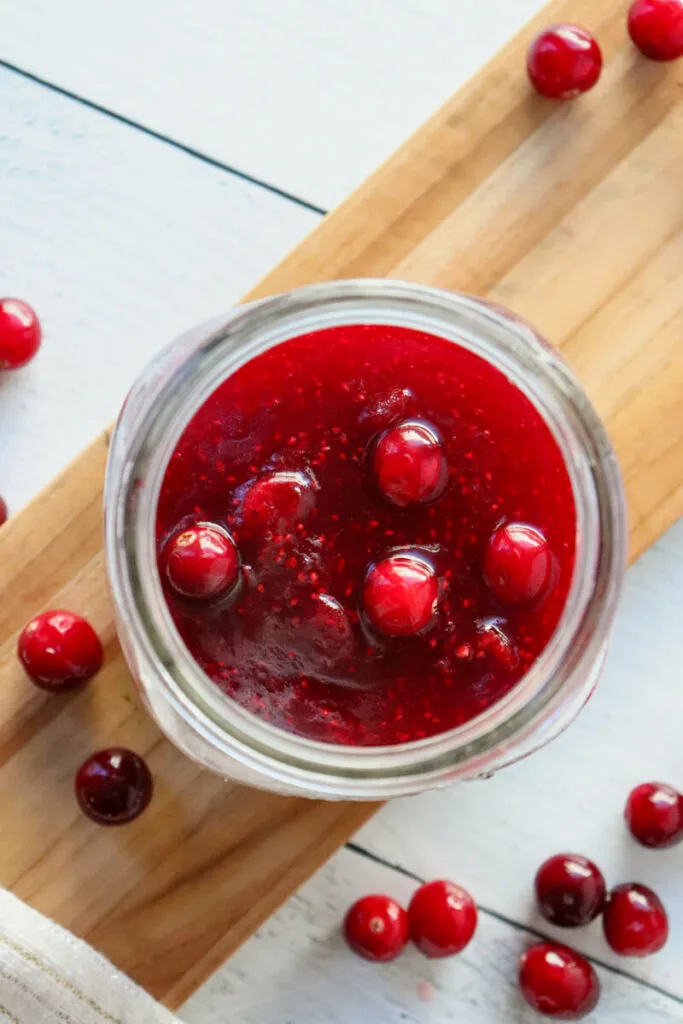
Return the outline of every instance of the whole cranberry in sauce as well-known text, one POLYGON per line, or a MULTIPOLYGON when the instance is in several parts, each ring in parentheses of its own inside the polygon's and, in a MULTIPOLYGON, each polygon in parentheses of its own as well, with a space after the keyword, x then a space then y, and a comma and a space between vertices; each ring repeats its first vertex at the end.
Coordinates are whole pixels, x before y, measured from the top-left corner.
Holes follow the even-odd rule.
POLYGON ((415 503, 423 503, 437 498, 447 484, 448 472, 441 439, 433 426, 414 420, 401 423, 387 430, 376 443, 373 460, 373 467, 379 491, 392 503, 400 507, 405 507, 415 503))
POLYGON ((238 578, 240 564, 239 555, 235 543, 227 532, 211 524, 201 523, 185 529, 171 538, 165 553, 167 579, 178 594, 195 600, 207 600, 220 596, 233 588, 238 578))
POLYGON ((484 567, 484 575, 487 585, 504 604, 512 605, 533 602, 543 595, 551 581, 553 562, 552 555, 547 540, 539 530, 529 524, 512 522, 498 527, 491 536, 487 546, 484 567))
POLYGON ((439 588, 434 569, 425 560, 410 554, 397 554, 373 566, 367 574, 364 590, 364 605, 369 619, 378 630, 391 636, 405 636, 417 633, 426 627, 432 620, 436 610, 439 588))

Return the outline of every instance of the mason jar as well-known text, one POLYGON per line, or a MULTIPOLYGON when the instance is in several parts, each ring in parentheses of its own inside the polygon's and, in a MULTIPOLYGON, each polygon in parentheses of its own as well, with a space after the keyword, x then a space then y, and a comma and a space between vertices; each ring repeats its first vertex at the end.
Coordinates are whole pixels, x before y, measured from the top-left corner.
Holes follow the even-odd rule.
POLYGON ((227 778, 272 791, 327 799, 380 800, 489 774, 538 748, 564 730, 590 696, 603 665, 625 569, 627 533, 624 496, 618 466, 605 429, 577 380, 556 352, 528 323, 501 307, 476 298, 393 280, 356 280, 314 285, 246 305, 182 335, 149 364, 129 393, 112 438, 105 487, 106 559, 119 639, 129 668, 148 710, 170 741, 189 757, 227 778), (177 631, 166 601, 157 564, 155 517, 161 486, 169 460, 188 422, 219 385, 251 359, 286 340, 323 329, 360 324, 396 326, 429 333, 468 349, 497 368, 528 398, 542 418, 560 450, 572 486, 576 513, 576 553, 568 596, 551 639, 519 682, 501 699, 478 716, 449 731, 431 737, 389 746, 352 746, 307 739, 266 722, 229 697, 199 668, 177 631))

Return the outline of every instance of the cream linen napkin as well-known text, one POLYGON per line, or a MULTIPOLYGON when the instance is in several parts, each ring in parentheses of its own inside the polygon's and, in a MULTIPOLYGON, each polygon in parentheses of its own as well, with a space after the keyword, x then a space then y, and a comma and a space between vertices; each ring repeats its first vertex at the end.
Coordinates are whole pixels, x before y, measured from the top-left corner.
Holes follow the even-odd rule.
POLYGON ((27 906, 7 891, 0 890, 0 1024, 134 1024, 179 1024, 177 1019, 85 943, 27 906))

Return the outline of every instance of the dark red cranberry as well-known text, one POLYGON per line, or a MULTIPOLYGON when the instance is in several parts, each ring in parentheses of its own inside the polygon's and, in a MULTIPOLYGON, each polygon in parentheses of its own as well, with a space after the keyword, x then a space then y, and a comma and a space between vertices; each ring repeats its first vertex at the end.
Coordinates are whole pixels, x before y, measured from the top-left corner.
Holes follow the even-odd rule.
POLYGON ((529 77, 537 92, 550 99, 567 100, 586 92, 596 84, 602 70, 602 56, 600 48, 592 34, 578 25, 570 24, 557 24, 541 32, 533 41, 527 54, 527 68, 529 77))
POLYGON ((38 615, 25 626, 18 639, 18 655, 27 674, 36 685, 51 692, 66 691, 92 678, 101 668, 103 657, 102 645, 92 626, 83 618, 69 611, 51 610, 38 615))
POLYGON ((575 927, 587 925, 602 912, 606 897, 606 887, 603 875, 595 864, 583 856, 572 854, 558 854, 546 860, 538 870, 535 880, 535 888, 539 909, 544 918, 554 924, 563 927, 575 927))
POLYGON ((476 905, 468 892, 450 881, 437 880, 422 885, 413 896, 408 909, 408 918, 411 938, 420 951, 429 958, 441 958, 459 953, 469 944, 476 930, 478 915, 476 905))
POLYGON ((405 507, 412 504, 430 502, 442 493, 448 478, 448 469, 440 437, 434 428, 426 423, 414 420, 401 423, 387 430, 376 443, 373 460, 373 468, 379 489, 388 500, 399 507, 405 507))
POLYGON ((246 536, 263 534, 268 531, 285 530, 290 529, 309 515, 315 504, 316 485, 312 478, 305 473, 281 471, 269 474, 258 479, 247 488, 242 501, 242 530, 246 536))
POLYGON ((409 936, 407 913, 392 897, 377 894, 365 896, 352 905, 345 918, 343 929, 347 943, 356 953, 369 960, 377 962, 387 962, 396 959, 407 944, 409 936))
POLYGON ((27 303, 15 298, 0 299, 0 370, 13 370, 25 365, 37 354, 41 341, 41 329, 39 321, 34 311, 27 303))
POLYGON ((137 818, 146 808, 150 802, 153 790, 152 777, 145 761, 137 754, 124 748, 110 748, 95 753, 82 764, 75 777, 75 789, 78 802, 83 812, 96 823, 103 825, 116 825, 125 824, 137 818))
POLYGON ((428 625, 435 614, 439 592, 438 582, 433 567, 421 558, 410 554, 396 554, 372 567, 366 577, 364 589, 364 604, 369 619, 376 628, 387 635, 405 636, 417 633, 428 625))
POLYGON ((524 998, 534 1010, 551 1018, 562 1020, 578 1020, 590 1013, 597 1005, 600 995, 600 982, 592 965, 581 955, 570 948, 554 942, 539 942, 524 952, 520 958, 519 967, 519 983, 524 998))
POLYGON ((502 525, 494 531, 487 546, 484 565, 484 578, 491 591, 504 603, 510 605, 533 602, 543 595, 549 584, 552 575, 553 557, 546 539, 540 530, 527 524, 513 522, 502 525))
POLYGON ((664 946, 668 938, 668 918, 665 909, 658 896, 646 886, 636 883, 626 883, 611 889, 603 915, 603 926, 606 939, 613 950, 623 956, 643 957, 656 953, 664 946))
POLYGON ((7 520, 8 516, 8 509, 6 503, 2 497, 0 497, 0 526, 4 524, 7 520))
POLYGON ((625 817, 629 828, 634 838, 644 846, 654 848, 663 848, 675 845, 683 839, 683 795, 672 787, 662 783, 655 782, 639 785, 629 794, 625 809, 625 817))
POLYGON ((643 55, 656 61, 671 61, 683 57, 683 0, 636 0, 630 8, 628 18, 628 30, 633 42, 643 55))
POLYGON ((239 554, 232 538, 226 531, 214 525, 202 523, 184 530, 170 540, 166 560, 166 574, 174 590, 186 597, 199 600, 207 600, 228 592, 235 584, 239 575, 240 561, 239 554))

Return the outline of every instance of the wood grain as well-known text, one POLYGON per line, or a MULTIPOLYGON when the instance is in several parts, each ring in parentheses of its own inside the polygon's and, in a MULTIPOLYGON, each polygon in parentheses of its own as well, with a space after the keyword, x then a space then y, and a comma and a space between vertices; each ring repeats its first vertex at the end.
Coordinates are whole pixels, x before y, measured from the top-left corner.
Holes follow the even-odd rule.
MULTIPOLYGON (((674 170, 680 156, 683 121, 682 70, 645 65, 636 58, 624 36, 622 3, 614 0, 565 0, 554 3, 253 292, 251 298, 315 280, 364 275, 392 275, 500 297, 545 329, 575 363, 616 444, 625 473, 632 520, 631 555, 639 554, 683 509, 683 418, 681 412, 683 296, 675 285, 683 270, 683 253, 675 241, 683 220, 683 208, 674 170), (523 73, 523 52, 532 33, 546 20, 588 21, 599 28, 608 66, 600 87, 577 104, 558 107, 530 95, 523 73)), ((253 793, 203 775, 166 745, 134 703, 113 634, 97 540, 99 494, 106 443, 105 436, 0 535, 0 705, 4 758, 0 772, 0 794, 8 819, 21 824, 0 839, 0 881, 89 940, 163 1001, 175 1006, 372 812, 372 808, 299 802, 253 793), (15 662, 15 633, 32 612, 57 603, 88 613, 107 644, 107 665, 94 687, 61 705, 29 690, 15 662), (147 754, 159 781, 156 800, 142 820, 121 833, 98 830, 78 816, 71 793, 72 770, 93 746, 123 742, 147 754)))

